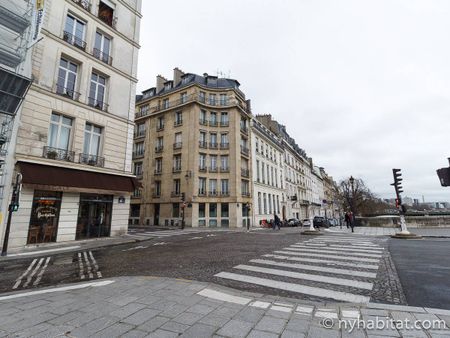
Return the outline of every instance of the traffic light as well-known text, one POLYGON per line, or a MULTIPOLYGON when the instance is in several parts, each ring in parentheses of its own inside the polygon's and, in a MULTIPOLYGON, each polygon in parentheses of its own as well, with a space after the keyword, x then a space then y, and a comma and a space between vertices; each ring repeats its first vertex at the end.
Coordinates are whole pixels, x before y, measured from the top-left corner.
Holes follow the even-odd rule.
POLYGON ((397 198, 398 199, 400 204, 401 204, 401 193, 403 192, 402 188, 403 189, 401 181, 404 180, 400 177, 402 176, 401 169, 392 169, 393 171, 394 181, 395 182, 390 185, 394 186, 396 192, 397 198))
POLYGON ((450 167, 448 168, 442 168, 437 170, 437 174, 441 184, 441 186, 450 186, 450 167))

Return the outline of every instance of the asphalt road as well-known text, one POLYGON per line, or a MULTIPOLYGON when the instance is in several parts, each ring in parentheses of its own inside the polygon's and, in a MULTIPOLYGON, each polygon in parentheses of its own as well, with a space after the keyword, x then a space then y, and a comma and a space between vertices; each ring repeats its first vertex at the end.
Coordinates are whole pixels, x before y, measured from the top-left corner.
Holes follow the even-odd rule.
POLYGON ((447 309, 450 309, 450 239, 444 239, 401 240, 396 239, 391 239, 389 243, 389 249, 399 275, 408 304, 412 306, 422 306, 447 309))

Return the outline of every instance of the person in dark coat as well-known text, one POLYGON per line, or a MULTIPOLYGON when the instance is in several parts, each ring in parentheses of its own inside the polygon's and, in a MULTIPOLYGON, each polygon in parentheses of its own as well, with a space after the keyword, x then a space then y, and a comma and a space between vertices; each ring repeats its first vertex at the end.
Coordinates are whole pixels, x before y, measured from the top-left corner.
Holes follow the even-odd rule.
POLYGON ((350 212, 347 211, 345 214, 345 217, 344 218, 347 229, 349 228, 350 222, 350 215, 349 217, 350 212))
POLYGON ((352 212, 349 212, 349 224, 351 228, 352 234, 354 231, 354 216, 352 212))
POLYGON ((275 212, 274 216, 274 220, 275 226, 279 231, 280 229, 281 223, 280 219, 276 214, 275 212))

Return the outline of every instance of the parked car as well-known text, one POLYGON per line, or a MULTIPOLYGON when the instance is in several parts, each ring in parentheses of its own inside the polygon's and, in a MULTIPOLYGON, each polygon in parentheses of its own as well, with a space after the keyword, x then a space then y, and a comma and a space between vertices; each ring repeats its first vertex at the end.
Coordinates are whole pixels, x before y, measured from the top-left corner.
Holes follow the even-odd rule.
POLYGON ((337 226, 338 224, 338 223, 337 219, 331 218, 329 218, 328 221, 329 226, 337 226))
POLYGON ((303 227, 310 227, 311 224, 310 219, 303 219, 302 224, 303 227))
POLYGON ((327 221, 324 217, 319 216, 315 216, 313 220, 313 226, 316 227, 324 227, 328 228, 329 226, 328 222, 327 221))
POLYGON ((296 218, 292 218, 287 221, 289 226, 293 227, 300 226, 301 226, 301 222, 297 219, 296 218))

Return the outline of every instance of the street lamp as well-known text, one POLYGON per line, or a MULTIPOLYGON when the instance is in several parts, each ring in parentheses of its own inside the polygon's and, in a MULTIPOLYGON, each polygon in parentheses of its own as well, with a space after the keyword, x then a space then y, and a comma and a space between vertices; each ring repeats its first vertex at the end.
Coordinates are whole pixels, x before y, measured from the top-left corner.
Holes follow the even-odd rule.
POLYGON ((351 194, 352 192, 351 197, 350 208, 352 213, 354 214, 354 180, 353 176, 350 176, 349 180, 351 187, 351 194))

